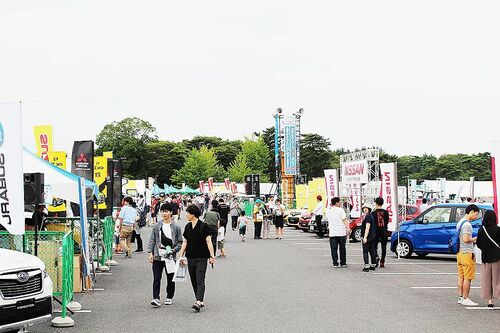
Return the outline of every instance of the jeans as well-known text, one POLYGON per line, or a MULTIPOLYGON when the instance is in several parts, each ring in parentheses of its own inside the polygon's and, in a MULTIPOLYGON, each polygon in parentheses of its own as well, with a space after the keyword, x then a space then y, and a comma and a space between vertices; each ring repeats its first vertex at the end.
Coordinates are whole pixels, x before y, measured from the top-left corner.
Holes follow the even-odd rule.
POLYGON ((262 222, 255 222, 254 225, 255 230, 254 231, 254 238, 261 238, 262 222))
POLYGON ((204 302, 205 286, 205 277, 208 264, 208 258, 188 258, 188 269, 194 293, 197 301, 204 302))
POLYGON ((331 237, 329 238, 330 242, 331 254, 334 267, 339 265, 338 259, 338 250, 340 245, 340 265, 346 265, 346 236, 337 236, 335 237, 331 237))
POLYGON ((374 240, 368 240, 366 244, 362 244, 363 254, 363 256, 365 267, 368 267, 370 263, 369 260, 369 256, 370 254, 371 263, 372 267, 376 265, 376 255, 377 257, 376 251, 374 245, 373 247, 374 240))
POLYGON ((165 261, 159 261, 155 260, 152 265, 153 275, 153 299, 160 299, 160 294, 161 280, 164 271, 167 276, 166 298, 171 300, 174 296, 175 290, 175 282, 173 282, 174 275, 175 273, 168 274, 166 270, 165 261))
POLYGON ((376 256, 378 257, 378 245, 380 242, 381 246, 381 256, 380 261, 383 263, 385 263, 386 254, 387 250, 387 245, 388 241, 387 236, 383 235, 385 236, 377 236, 377 238, 374 242, 374 247, 376 256))

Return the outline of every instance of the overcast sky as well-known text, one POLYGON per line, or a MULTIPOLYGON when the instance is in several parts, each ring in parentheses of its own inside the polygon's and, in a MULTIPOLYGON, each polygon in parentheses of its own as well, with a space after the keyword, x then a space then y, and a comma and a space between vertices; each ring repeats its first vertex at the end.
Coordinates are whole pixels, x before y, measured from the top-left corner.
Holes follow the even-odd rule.
POLYGON ((235 139, 273 125, 272 113, 279 106, 289 114, 305 108, 302 120, 302 132, 315 132, 330 138, 334 149, 377 145, 394 154, 434 154, 489 151, 490 141, 500 139, 500 19, 500 1, 418 0, 338 1, 291 0, 133 1, 5 0, 0 2, 0 102, 23 99, 24 144, 34 148, 32 126, 38 124, 54 124, 55 149, 70 151, 74 140, 93 139, 106 123, 135 115, 153 123, 161 139, 175 141, 199 135, 213 135, 235 139))

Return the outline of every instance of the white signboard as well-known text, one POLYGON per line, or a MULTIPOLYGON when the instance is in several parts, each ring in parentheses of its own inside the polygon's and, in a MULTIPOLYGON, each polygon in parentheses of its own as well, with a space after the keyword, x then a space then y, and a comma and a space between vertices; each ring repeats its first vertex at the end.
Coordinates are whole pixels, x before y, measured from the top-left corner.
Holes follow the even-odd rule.
POLYGON ((326 169, 325 171, 324 169, 325 179, 325 184, 327 196, 327 200, 326 207, 330 207, 331 205, 331 199, 334 197, 340 197, 339 187, 338 170, 336 169, 326 169))
POLYGON ((24 234, 25 229, 24 206, 23 160, 22 151, 22 125, 20 105, 17 103, 9 103, 7 104, 0 104, 0 223, 9 233, 17 235, 24 234))
POLYGON ((343 184, 354 183, 360 183, 364 184, 369 182, 369 169, 368 160, 358 160, 360 161, 345 162, 341 164, 341 180, 343 184))
POLYGON ((397 169, 395 163, 380 163, 381 177, 381 196, 384 200, 383 208, 387 210, 389 214, 389 218, 388 231, 395 231, 398 225, 398 192, 397 169))

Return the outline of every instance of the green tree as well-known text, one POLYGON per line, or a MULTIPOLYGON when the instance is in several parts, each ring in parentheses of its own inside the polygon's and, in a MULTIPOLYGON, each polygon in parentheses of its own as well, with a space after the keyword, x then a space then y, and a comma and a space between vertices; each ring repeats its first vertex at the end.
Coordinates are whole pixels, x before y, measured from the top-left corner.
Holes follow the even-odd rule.
POLYGON ((189 152, 182 143, 178 143, 166 141, 150 142, 146 146, 145 160, 147 164, 147 176, 152 177, 156 177, 158 183, 162 184, 166 183, 171 184, 171 179, 175 171, 180 169, 183 166, 185 159, 189 152))
POLYGON ((332 165, 336 164, 336 156, 330 149, 331 144, 330 140, 318 134, 309 133, 302 136, 300 144, 301 149, 300 156, 301 173, 307 175, 309 180, 315 177, 324 177, 324 169, 328 169, 332 167, 332 165))
POLYGON ((105 126, 96 138, 96 143, 99 147, 96 152, 99 154, 105 151, 113 151, 114 158, 124 158, 123 167, 124 173, 127 177, 136 178, 145 178, 147 174, 146 164, 144 162, 145 148, 148 143, 157 141, 156 129, 148 122, 138 118, 135 117, 131 118, 126 118, 118 122, 114 122, 105 126))
POLYGON ((248 166, 246 158, 244 154, 240 153, 236 158, 231 164, 228 170, 228 174, 231 181, 237 182, 240 183, 244 182, 244 180, 245 176, 252 173, 252 171, 248 166))
POLYGON ((261 182, 269 182, 270 176, 268 168, 270 156, 269 155, 269 151, 264 142, 262 137, 258 136, 255 140, 250 139, 246 139, 242 144, 242 154, 247 162, 248 166, 251 171, 251 173, 260 174, 261 178, 261 182))
POLYGON ((233 161, 234 161, 237 155, 241 152, 241 148, 242 142, 239 140, 232 141, 230 140, 225 140, 220 146, 213 148, 216 155, 217 159, 219 163, 224 169, 228 169, 233 161))
POLYGON ((215 181, 221 181, 225 178, 226 174, 223 168, 218 163, 213 149, 203 146, 199 149, 192 149, 187 156, 183 166, 173 174, 172 178, 172 182, 179 187, 183 182, 192 187, 197 187, 199 180, 206 180, 210 177, 213 177, 215 181))

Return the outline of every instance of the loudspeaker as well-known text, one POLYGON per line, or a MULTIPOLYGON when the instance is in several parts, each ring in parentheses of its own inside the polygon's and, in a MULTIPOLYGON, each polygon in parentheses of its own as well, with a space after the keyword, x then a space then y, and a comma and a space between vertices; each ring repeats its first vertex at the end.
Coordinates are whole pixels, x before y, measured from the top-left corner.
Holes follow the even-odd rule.
POLYGON ((45 201, 44 196, 44 173, 24 173, 24 204, 44 204, 45 201))

